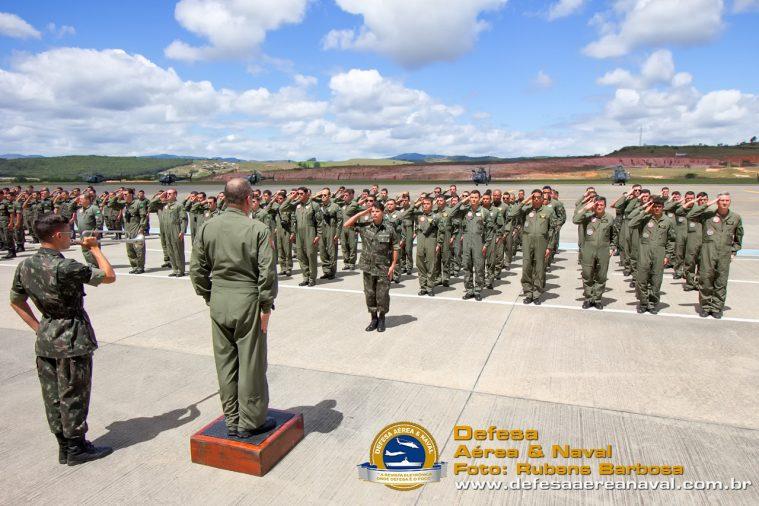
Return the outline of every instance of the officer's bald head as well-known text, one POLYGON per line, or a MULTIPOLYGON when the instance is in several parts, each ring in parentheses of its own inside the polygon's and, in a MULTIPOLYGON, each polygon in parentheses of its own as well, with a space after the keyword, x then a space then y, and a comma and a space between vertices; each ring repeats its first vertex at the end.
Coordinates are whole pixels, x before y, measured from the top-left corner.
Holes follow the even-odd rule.
POLYGON ((242 206, 246 203, 247 199, 251 192, 251 186, 248 180, 243 178, 232 178, 225 184, 224 194, 226 202, 231 205, 242 206))

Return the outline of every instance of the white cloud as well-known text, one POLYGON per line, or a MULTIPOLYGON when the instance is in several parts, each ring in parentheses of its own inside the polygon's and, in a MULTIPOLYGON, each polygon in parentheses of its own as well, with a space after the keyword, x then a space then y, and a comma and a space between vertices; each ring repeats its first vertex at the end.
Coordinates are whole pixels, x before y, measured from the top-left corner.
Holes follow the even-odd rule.
POLYGON ((437 0, 336 0, 337 5, 347 13, 363 16, 363 25, 357 30, 350 29, 332 30, 324 38, 322 45, 324 49, 351 49, 375 52, 389 57, 404 67, 411 68, 420 67, 433 62, 454 60, 472 49, 479 35, 489 25, 479 17, 483 12, 496 10, 505 5, 507 0, 458 0, 444 5, 437 0))
POLYGON ((723 26, 722 16, 724 7, 723 0, 617 0, 614 4, 614 16, 621 19, 611 22, 606 15, 598 14, 591 21, 591 25, 599 28, 601 38, 583 48, 584 54, 597 58, 605 58, 622 56, 639 47, 668 44, 691 45, 702 43, 713 39, 721 30, 723 26))
POLYGON ((58 38, 70 35, 72 36, 76 34, 76 30, 73 26, 65 25, 58 26, 54 23, 50 21, 47 26, 48 31, 58 38))
POLYGON ((22 39, 33 38, 39 39, 41 36, 40 32, 24 20, 15 14, 0 12, 0 36, 5 36, 13 38, 18 38, 22 39))
POLYGON ((175 7, 175 17, 180 25, 197 36, 207 40, 208 44, 196 47, 181 40, 174 40, 164 51, 167 57, 178 60, 191 61, 236 58, 244 59, 256 55, 268 31, 274 30, 285 24, 301 22, 304 17, 308 0, 237 0, 224 2, 220 0, 180 0, 175 7))
POLYGON ((546 73, 542 70, 540 70, 537 75, 533 81, 533 84, 538 88, 543 89, 547 89, 553 86, 554 82, 552 78, 546 73))
POLYGON ((759 0, 734 0, 733 7, 733 11, 736 13, 740 13, 759 10, 759 0))
POLYGON ((548 13, 548 19, 553 20, 568 16, 574 13, 583 6, 585 0, 559 0, 550 6, 548 13))
POLYGON ((263 159, 302 159, 315 156, 322 160, 383 156, 412 151, 478 155, 514 156, 604 153, 623 145, 637 142, 638 129, 643 125, 647 141, 677 144, 699 142, 735 142, 755 130, 755 119, 759 113, 759 97, 736 90, 711 90, 705 93, 694 88, 690 74, 676 70, 669 54, 653 53, 635 72, 620 68, 603 77, 604 84, 614 87, 608 102, 596 115, 541 131, 524 132, 495 127, 503 118, 490 118, 486 111, 469 112, 371 69, 352 69, 334 74, 328 82, 326 95, 320 98, 316 77, 295 74, 290 84, 276 90, 263 87, 244 90, 219 89, 208 81, 183 80, 173 69, 160 67, 144 57, 116 49, 100 50, 58 48, 36 54, 15 56, 9 67, 0 70, 0 145, 12 152, 51 154, 91 153, 117 155, 167 152, 263 159))

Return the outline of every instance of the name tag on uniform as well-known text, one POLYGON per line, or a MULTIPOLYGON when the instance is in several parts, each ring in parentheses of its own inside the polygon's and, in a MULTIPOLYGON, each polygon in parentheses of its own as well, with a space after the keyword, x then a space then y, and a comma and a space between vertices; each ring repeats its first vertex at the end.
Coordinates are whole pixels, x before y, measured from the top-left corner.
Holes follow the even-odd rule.
POLYGON ((682 217, 678 217, 678 222, 681 223, 685 221, 685 218, 681 216, 682 217))
POLYGON ((654 225, 653 221, 649 221, 647 226, 650 228, 653 228, 654 226, 654 225))
POLYGON ((596 219, 595 217, 591 219, 591 222, 594 223, 597 221, 597 217, 596 219))
POLYGON ((532 218, 533 217, 535 216, 535 212, 533 211, 534 212, 530 212, 528 216, 532 218))
POLYGON ((720 218, 717 216, 716 215, 713 219, 713 220, 715 223, 719 223, 720 222, 720 218))
POLYGON ((594 232, 594 230, 592 229, 588 229, 586 233, 588 236, 592 236, 594 232))
POLYGON ((471 219, 473 215, 471 211, 467 213, 467 218, 471 219))
POLYGON ((642 235, 643 238, 648 238, 650 236, 648 232, 644 232, 642 235))
POLYGON ((690 222, 689 225, 690 228, 695 228, 696 224, 694 222, 690 222))
POLYGON ((423 216, 421 217, 420 218, 420 222, 425 222, 426 220, 427 219, 423 216))
POLYGON ((714 234, 714 230, 710 229, 707 230, 707 235, 710 236, 714 234))

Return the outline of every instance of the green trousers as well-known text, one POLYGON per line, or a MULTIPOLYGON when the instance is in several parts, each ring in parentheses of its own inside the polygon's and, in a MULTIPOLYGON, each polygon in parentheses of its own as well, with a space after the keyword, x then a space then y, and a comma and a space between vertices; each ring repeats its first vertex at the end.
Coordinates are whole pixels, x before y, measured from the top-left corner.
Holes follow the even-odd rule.
POLYGON ((701 245, 699 271, 699 299, 702 309, 708 312, 721 312, 724 308, 727 292, 727 286, 732 253, 730 248, 725 246, 718 246, 713 242, 706 242, 701 245))
POLYGON ((583 294, 586 301, 595 302, 600 302, 605 291, 607 279, 610 256, 609 246, 603 246, 597 247, 588 243, 584 243, 581 250, 582 254, 581 272, 583 287, 583 294))
POLYGON ((83 437, 88 430, 87 421, 90 399, 92 371, 92 354, 66 358, 51 358, 37 356, 36 361, 38 376, 41 386, 43 399, 46 415, 51 432, 55 434, 62 434, 67 438, 83 437))
POLYGON ((210 312, 213 348, 219 386, 219 394, 226 423, 228 428, 255 429, 265 422, 269 401, 268 383, 266 378, 267 364, 267 337, 260 329, 260 312, 259 303, 254 293, 255 286, 236 286, 223 285, 218 281, 214 281, 210 302, 210 312))
POLYGON ((290 240, 290 232, 280 227, 277 227, 275 233, 277 256, 278 263, 280 272, 290 272, 293 267, 293 251, 292 244, 290 240))
POLYGON ((358 239, 355 230, 352 228, 343 228, 340 239, 343 258, 343 264, 347 266, 355 266, 357 262, 357 243, 358 239))
POLYGON ((165 250, 168 255, 172 270, 176 274, 185 274, 185 259, 184 238, 180 239, 179 236, 179 232, 170 230, 165 232, 161 230, 162 242, 165 241, 165 250))
MULTIPOLYGON (((125 243, 127 256, 131 267, 136 268, 143 269, 145 268, 146 248, 146 242, 137 242, 135 243, 125 243)), ((133 238, 142 233, 138 224, 136 225, 129 224, 126 228, 126 238, 133 238)))
POLYGON ((404 236, 405 234, 405 241, 404 246, 402 254, 405 261, 401 266, 409 271, 413 270, 414 260, 414 255, 413 251, 414 247, 414 226, 403 226, 404 236))
POLYGON ((678 231, 676 235, 675 250, 673 265, 674 270, 675 274, 682 276, 684 273, 684 267, 685 249, 687 236, 687 232, 682 233, 678 231))
POLYGON ((318 259, 317 261, 318 246, 313 245, 313 239, 316 237, 315 230, 309 228, 300 230, 296 234, 296 250, 297 256, 301 269, 304 280, 309 280, 315 282, 318 268, 318 259))
POLYGON ((640 248, 640 254, 636 274, 636 295, 640 305, 645 308, 655 308, 660 301, 660 295, 664 269, 663 263, 666 255, 664 247, 660 246, 644 244, 640 248))
POLYGON ((685 286, 695 289, 699 287, 699 275, 697 271, 699 264, 699 260, 702 242, 702 238, 700 232, 688 233, 685 246, 685 252, 683 262, 683 271, 685 278, 685 286))
POLYGON ((332 239, 339 233, 335 228, 325 226, 323 230, 323 236, 319 244, 319 250, 324 274, 333 275, 336 273, 337 267, 337 259, 338 243, 332 239))
POLYGON ((435 250, 436 246, 436 236, 434 235, 427 237, 420 233, 417 238, 417 244, 416 261, 418 272, 420 290, 432 291, 435 284, 435 274, 436 254, 435 250))
POLYGON ((538 235, 531 235, 523 234, 522 240, 523 256, 523 268, 521 281, 525 298, 539 298, 545 289, 546 265, 546 258, 545 254, 548 247, 548 241, 546 237, 538 235))
POLYGON ((479 294, 484 287, 485 277, 485 259, 482 253, 483 244, 479 238, 472 240, 468 236, 464 236, 462 251, 462 265, 464 281, 464 287, 467 294, 479 294))

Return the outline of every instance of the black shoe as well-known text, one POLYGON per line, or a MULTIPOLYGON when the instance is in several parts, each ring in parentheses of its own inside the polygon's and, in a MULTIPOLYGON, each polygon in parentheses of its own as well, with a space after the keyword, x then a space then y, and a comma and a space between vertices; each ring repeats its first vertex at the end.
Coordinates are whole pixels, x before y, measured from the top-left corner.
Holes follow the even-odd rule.
POLYGON ((308 287, 312 287, 316 284, 314 280, 309 280, 307 284, 308 287))
POLYGON ((636 309, 636 310, 638 314, 642 314, 646 312, 647 310, 648 309, 640 305, 638 305, 636 309))
POLYGON ((585 300, 582 305, 582 309, 588 309, 593 305, 591 301, 587 300, 585 300))
POLYGON ((649 307, 648 310, 648 312, 655 315, 658 314, 659 310, 655 307, 649 307))
POLYGON ((695 288, 689 285, 684 285, 683 288, 683 290, 687 292, 696 290, 695 289, 695 288))
POLYGON ((378 320, 377 327, 377 331, 380 332, 384 332, 386 328, 385 321, 385 315, 380 313, 378 320))
POLYGON ((378 317, 376 314, 372 314, 372 317, 370 323, 365 329, 365 331, 370 332, 376 330, 378 326, 378 317))
POLYGON ((676 280, 681 279, 682 277, 682 275, 676 273, 673 275, 673 279, 676 280))
POLYGON ((267 417, 264 423, 260 426, 253 429, 240 429, 238 426, 237 433, 237 438, 242 439, 246 439, 256 435, 262 434, 270 431, 276 427, 276 423, 275 419, 271 417, 267 417))
POLYGON ((308 280, 305 280, 301 282, 297 285, 300 286, 306 286, 310 283, 309 282, 308 280))
POLYGON ((423 296, 427 294, 427 291, 425 290, 420 290, 418 293, 419 296, 423 296))
POLYGON ((526 304, 530 304, 532 303, 534 299, 531 297, 525 297, 523 301, 525 305, 526 304))
POLYGON ((445 287, 449 287, 450 285, 449 281, 448 280, 444 280, 442 283, 442 286, 445 287))
POLYGON ((343 265, 345 266, 341 269, 344 271, 346 271, 350 270, 348 265, 343 265))
POLYGON ((712 312, 711 314, 713 318, 717 319, 721 319, 723 315, 722 311, 718 311, 716 312, 712 312))
POLYGON ((495 279, 497 280, 501 280, 501 274, 499 271, 499 273, 495 275, 495 279))
POLYGON ((330 275, 326 273, 319 277, 321 278, 318 279, 330 279, 330 275))
POLYGON ((5 259, 9 259, 16 258, 16 254, 14 253, 8 253, 1 258, 5 259))
POLYGON ((134 274, 143 274, 145 272, 143 268, 136 268, 138 269, 134 269, 134 274))
POLYGON ((465 293, 462 298, 462 299, 467 300, 475 297, 476 296, 472 293, 465 293))
POLYGON ((428 296, 433 297, 435 296, 434 290, 429 290, 427 293, 428 296))
POLYGON ((476 293, 474 296, 474 299, 477 301, 482 301, 482 297, 480 293, 476 293))
POLYGON ((603 310, 603 305, 602 303, 597 301, 597 302, 594 303, 595 308, 599 310, 603 310))
POLYGON ((161 265, 162 268, 170 268, 171 266, 172 265, 168 262, 166 262, 161 265))
POLYGON ((129 274, 133 274, 135 273, 135 269, 132 269, 128 271, 129 274))
POLYGON ((97 447, 83 437, 71 438, 67 440, 67 464, 71 466, 99 459, 111 454, 113 449, 109 447, 97 447))
POLYGON ((626 278, 627 277, 631 275, 631 271, 629 270, 623 270, 623 274, 626 278))
POLYGON ((636 284, 635 286, 635 281, 631 281, 629 284, 630 289, 631 288, 635 288, 636 284))
POLYGON ((288 277, 291 277, 292 275, 291 271, 289 270, 287 271, 285 271, 284 275, 288 277))
POLYGON ((239 435, 236 427, 227 427, 227 432, 228 438, 235 438, 239 437, 239 435))
POLYGON ((533 299, 533 304, 536 305, 541 305, 542 301, 539 297, 533 299))
POLYGON ((487 283, 486 286, 487 289, 493 289, 493 283, 491 282, 492 283, 487 283))
POLYGON ((184 277, 186 275, 183 271, 182 273, 178 273, 177 272, 176 277, 184 277))
POLYGON ((68 444, 67 440, 62 433, 56 433, 55 436, 57 440, 59 450, 58 454, 58 458, 59 464, 67 464, 68 448, 68 444))
POLYGON ((702 318, 706 318, 708 317, 710 313, 707 311, 703 309, 701 309, 698 314, 702 318))
POLYGON ((178 277, 178 274, 173 272, 168 274, 168 277, 178 277))

